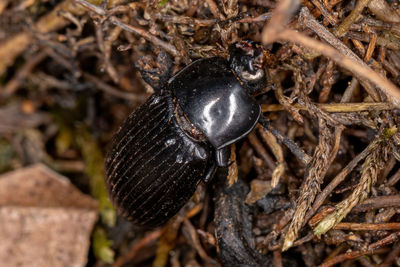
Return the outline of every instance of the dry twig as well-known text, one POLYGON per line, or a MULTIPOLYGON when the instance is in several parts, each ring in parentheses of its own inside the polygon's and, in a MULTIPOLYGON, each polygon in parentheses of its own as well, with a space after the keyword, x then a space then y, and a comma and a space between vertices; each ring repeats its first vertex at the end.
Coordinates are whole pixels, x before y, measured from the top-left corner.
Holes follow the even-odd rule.
MULTIPOLYGON (((351 112, 371 111, 375 111, 392 110, 396 108, 385 102, 370 103, 366 102, 361 103, 336 103, 320 104, 316 103, 315 105, 320 109, 326 112, 335 113, 335 112, 339 113, 348 112, 353 113, 351 112)), ((273 112, 280 111, 284 110, 284 106, 277 104, 261 104, 262 112, 273 112)), ((304 105, 299 104, 295 104, 293 107, 299 110, 306 111, 307 107, 304 105)))
POLYGON ((148 31, 125 23, 116 17, 112 16, 108 17, 107 15, 107 11, 102 8, 91 3, 85 0, 74 0, 83 6, 88 9, 96 13, 97 15, 102 16, 107 19, 112 23, 117 26, 127 31, 138 35, 144 38, 148 41, 153 43, 154 45, 162 48, 174 56, 179 56, 180 54, 175 47, 165 42, 148 32, 148 31))
POLYGON ((350 212, 352 208, 367 197, 370 191, 372 186, 375 184, 379 170, 381 169, 385 160, 386 149, 388 149, 384 141, 387 139, 384 137, 380 137, 373 141, 372 148, 364 163, 362 168, 360 182, 349 197, 339 203, 335 207, 335 211, 327 216, 318 224, 314 230, 315 235, 319 235, 324 234, 338 223, 350 212))
POLYGON ((334 136, 332 131, 325 121, 319 118, 319 127, 320 131, 319 136, 319 143, 314 152, 312 159, 307 167, 306 173, 300 190, 299 196, 297 200, 295 213, 292 221, 286 234, 282 250, 284 251, 291 247, 298 235, 298 232, 303 225, 305 215, 314 200, 316 195, 320 190, 320 186, 327 171, 336 154, 332 140, 334 136))

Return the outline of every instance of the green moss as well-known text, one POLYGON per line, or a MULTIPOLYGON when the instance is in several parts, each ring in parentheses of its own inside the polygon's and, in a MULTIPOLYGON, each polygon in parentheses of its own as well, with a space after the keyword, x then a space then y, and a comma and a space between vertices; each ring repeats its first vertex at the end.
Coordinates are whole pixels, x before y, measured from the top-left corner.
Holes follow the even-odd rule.
POLYGON ((96 141, 93 137, 89 132, 85 126, 79 125, 75 133, 76 139, 86 165, 86 173, 90 180, 91 192, 94 197, 98 200, 99 204, 99 212, 102 220, 106 225, 111 226, 115 226, 116 216, 116 212, 111 203, 108 197, 105 185, 104 176, 104 158, 102 153, 96 141))
POLYGON ((383 136, 384 139, 387 140, 393 137, 393 136, 397 131, 397 127, 395 126, 391 127, 393 128, 388 128, 384 129, 383 136))
POLYGON ((93 234, 92 238, 93 250, 95 257, 100 260, 107 263, 113 263, 114 259, 114 252, 111 248, 112 242, 108 240, 105 232, 103 228, 99 227, 96 227, 93 234))
POLYGON ((159 7, 163 7, 168 1, 169 0, 161 0, 158 4, 159 7))

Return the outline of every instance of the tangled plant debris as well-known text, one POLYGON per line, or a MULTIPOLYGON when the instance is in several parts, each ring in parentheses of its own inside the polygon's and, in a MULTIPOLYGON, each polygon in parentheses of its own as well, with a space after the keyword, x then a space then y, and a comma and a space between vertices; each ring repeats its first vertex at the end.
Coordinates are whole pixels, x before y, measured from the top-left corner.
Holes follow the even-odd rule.
POLYGON ((101 218, 93 235, 89 266, 107 262, 116 266, 220 266, 261 266, 267 263, 277 266, 295 265, 326 266, 344 263, 350 266, 390 266, 399 262, 400 160, 400 6, 396 1, 376 0, 272 1, 238 0, 182 0, 142 1, 110 0, 18 1, 0 0, 0 172, 40 162, 69 177, 76 186, 98 199, 101 218), (256 98, 271 123, 267 129, 257 128, 233 149, 236 160, 229 170, 222 170, 209 185, 200 185, 192 199, 167 226, 152 230, 134 229, 125 219, 116 216, 107 199, 103 182, 103 156, 112 135, 127 115, 146 100, 153 90, 138 73, 144 68, 162 83, 160 57, 167 54, 172 60, 171 75, 196 59, 215 56, 226 57, 229 44, 244 39, 263 42, 268 85, 256 98), (269 131, 279 131, 281 138, 275 138, 269 131), (295 141, 295 147, 288 149, 288 140, 295 141))

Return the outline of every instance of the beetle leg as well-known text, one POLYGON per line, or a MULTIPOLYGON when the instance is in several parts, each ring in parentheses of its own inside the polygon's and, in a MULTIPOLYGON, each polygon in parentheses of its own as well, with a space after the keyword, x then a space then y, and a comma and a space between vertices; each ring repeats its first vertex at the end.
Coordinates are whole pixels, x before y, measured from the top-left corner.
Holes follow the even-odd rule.
POLYGON ((150 56, 143 56, 139 57, 138 61, 135 66, 138 68, 144 81, 150 85, 155 91, 157 93, 165 86, 172 73, 173 62, 170 56, 165 52, 163 51, 158 54, 156 61, 150 56))
POLYGON ((216 172, 217 168, 217 166, 214 160, 211 160, 211 164, 208 168, 203 179, 204 184, 205 183, 208 183, 213 177, 216 172))
POLYGON ((226 167, 230 165, 230 157, 231 151, 230 146, 226 146, 222 148, 216 150, 216 158, 217 166, 222 167, 226 167))
POLYGON ((298 146, 291 140, 276 129, 272 127, 270 121, 265 118, 265 117, 261 115, 258 122, 262 125, 265 130, 269 131, 281 142, 300 160, 306 165, 310 162, 311 158, 308 154, 307 154, 298 146))

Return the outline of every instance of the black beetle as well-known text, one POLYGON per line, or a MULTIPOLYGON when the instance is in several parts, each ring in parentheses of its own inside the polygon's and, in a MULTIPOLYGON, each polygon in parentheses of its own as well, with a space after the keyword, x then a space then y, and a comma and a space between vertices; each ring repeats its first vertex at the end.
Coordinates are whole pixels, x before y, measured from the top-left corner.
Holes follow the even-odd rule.
POLYGON ((263 67, 263 49, 259 44, 252 41, 241 41, 230 46, 228 61, 220 57, 205 58, 195 61, 173 76, 161 90, 157 91, 140 107, 128 117, 113 138, 111 149, 106 157, 106 182, 110 197, 121 213, 135 224, 140 226, 155 227, 165 223, 189 200, 201 180, 207 182, 212 178, 217 167, 225 167, 229 165, 230 145, 245 137, 254 127, 260 118, 261 108, 250 95, 265 87, 266 79, 263 67))

